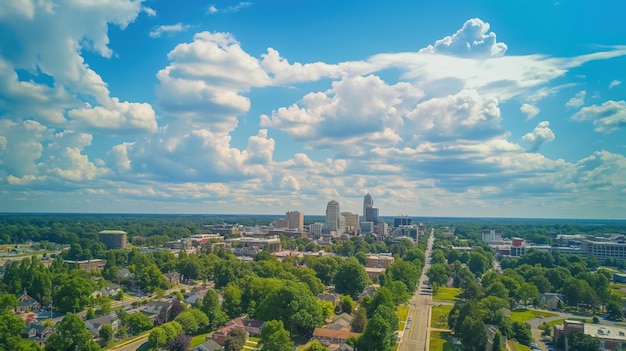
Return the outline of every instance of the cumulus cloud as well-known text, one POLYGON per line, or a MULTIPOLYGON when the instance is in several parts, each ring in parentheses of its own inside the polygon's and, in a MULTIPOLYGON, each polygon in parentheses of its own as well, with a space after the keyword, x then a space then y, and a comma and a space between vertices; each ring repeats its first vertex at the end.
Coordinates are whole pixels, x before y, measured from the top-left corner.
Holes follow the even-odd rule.
POLYGON ((605 133, 610 133, 626 126, 626 103, 624 100, 618 101, 609 100, 601 105, 594 105, 582 108, 582 109, 572 116, 572 119, 579 121, 593 121, 595 131, 605 133))
POLYGON ((525 103, 520 107, 520 111, 526 115, 527 115, 527 119, 532 119, 537 116, 540 112, 540 110, 536 105, 532 105, 527 103, 525 103))
POLYGON ((295 139, 318 145, 340 145, 348 139, 353 149, 359 145, 366 145, 374 142, 388 144, 397 142, 399 138, 394 129, 401 130, 403 122, 402 116, 409 112, 422 97, 424 93, 407 83, 401 82, 390 86, 377 76, 369 76, 345 77, 341 80, 332 83, 332 88, 325 92, 310 93, 305 96, 300 103, 273 112, 271 116, 261 115, 261 125, 276 128, 287 132, 295 139))
POLYGON ((457 94, 428 100, 417 105, 416 109, 407 114, 407 122, 402 129, 412 134, 415 138, 426 141, 441 140, 447 140, 459 138, 464 139, 488 139, 503 132, 500 123, 500 111, 497 98, 483 98, 476 90, 464 90, 457 94))
POLYGON ((542 145, 555 139, 555 135, 549 127, 549 121, 542 121, 535 127, 533 131, 524 135, 521 139, 529 144, 528 151, 531 152, 537 152, 542 145))
POLYGON ((465 22, 462 28, 452 35, 436 41, 435 44, 420 50, 420 52, 437 53, 441 53, 465 56, 490 57, 496 57, 503 56, 508 49, 507 45, 501 42, 497 42, 495 32, 489 32, 490 24, 477 18, 473 18, 465 22))
POLYGON ((99 130, 103 132, 108 131, 114 134, 123 134, 129 132, 140 132, 144 131, 153 132, 157 131, 157 125, 155 113, 150 104, 144 103, 140 103, 120 102, 117 98, 113 98, 108 102, 106 107, 100 106, 88 106, 84 108, 74 109, 67 112, 68 116, 72 117, 72 124, 78 128, 88 130, 99 130))
POLYGON ((567 103, 566 104, 567 107, 571 107, 576 108, 581 106, 585 104, 584 100, 586 95, 586 91, 582 91, 578 92, 573 98, 569 99, 567 103))
MULTIPOLYGON (((116 0, 94 4, 64 0, 53 3, 45 1, 25 1, 11 2, 14 6, 3 6, 0 12, 4 35, 0 38, 0 46, 4 48, 0 61, 0 95, 8 98, 0 99, 0 103, 10 117, 16 120, 33 119, 56 127, 67 128, 72 121, 66 118, 67 111, 85 108, 86 104, 96 109, 99 114, 115 113, 119 103, 110 93, 106 83, 85 61, 82 51, 91 51, 105 58, 111 58, 114 52, 109 46, 108 25, 115 25, 123 29, 133 21, 143 9, 140 1, 116 0), (39 35, 31 35, 34 31, 39 35)), ((135 122, 133 118, 126 118, 131 125, 135 122)), ((153 119, 147 123, 155 124, 157 120, 153 119)), ((79 123, 75 123, 71 128, 75 128, 79 123)), ((119 125, 122 129, 127 126, 119 125)))
POLYGON ((609 85, 609 89, 611 89, 621 84, 621 81, 619 80, 615 80, 611 81, 609 85))
MULTIPOLYGON (((274 85, 286 84, 298 82, 315 81, 325 77, 336 78, 347 73, 346 68, 342 70, 341 65, 334 65, 321 62, 303 64, 296 62, 292 64, 286 59, 280 56, 279 51, 268 47, 267 53, 262 55, 261 67, 272 76, 272 80, 274 85)), ((343 66, 347 66, 345 63, 343 66)))
POLYGON ((181 23, 177 23, 172 25, 161 25, 157 27, 153 30, 149 32, 149 36, 153 38, 158 38, 164 35, 172 35, 181 32, 186 31, 192 26, 188 25, 185 25, 181 23))
POLYGON ((212 126, 221 130, 232 130, 237 124, 237 115, 248 111, 250 107, 249 99, 241 94, 253 87, 262 87, 270 84, 270 78, 261 68, 257 59, 246 53, 232 35, 225 33, 216 33, 203 32, 195 34, 193 42, 178 44, 168 55, 171 63, 157 74, 160 83, 157 89, 158 103, 165 113, 172 118, 190 119, 194 122, 212 126))

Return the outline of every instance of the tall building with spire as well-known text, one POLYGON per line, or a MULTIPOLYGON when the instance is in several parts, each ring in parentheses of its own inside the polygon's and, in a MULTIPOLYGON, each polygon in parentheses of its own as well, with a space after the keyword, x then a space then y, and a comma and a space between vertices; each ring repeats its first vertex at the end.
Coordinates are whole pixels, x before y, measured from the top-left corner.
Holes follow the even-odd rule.
POLYGON ((368 218, 368 210, 369 208, 373 208, 373 200, 371 195, 369 194, 371 193, 367 193, 364 198, 363 209, 363 218, 362 216, 363 221, 371 221, 371 218, 368 218))

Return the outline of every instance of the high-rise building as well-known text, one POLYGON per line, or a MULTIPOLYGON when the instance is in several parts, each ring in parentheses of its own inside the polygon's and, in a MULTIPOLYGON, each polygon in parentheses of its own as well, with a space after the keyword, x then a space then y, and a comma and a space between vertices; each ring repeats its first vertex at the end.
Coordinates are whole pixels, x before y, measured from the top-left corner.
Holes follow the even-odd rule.
POLYGON ((303 212, 297 211, 288 211, 286 214, 287 224, 287 228, 290 229, 298 229, 303 232, 304 226, 304 217, 303 212))
POLYGON ((373 200, 371 195, 369 194, 371 193, 367 193, 364 198, 363 209, 363 221, 370 221, 372 220, 367 217, 368 212, 367 208, 372 208, 373 206, 373 200))
POLYGON ((119 230, 104 230, 99 233, 99 241, 105 244, 108 249, 126 249, 127 243, 127 233, 123 231, 119 230))
POLYGON ((327 205, 326 212, 326 222, 325 220, 327 230, 331 231, 342 232, 344 228, 341 228, 341 223, 344 222, 340 210, 340 206, 338 202, 332 199, 327 205))
POLYGON ((406 216, 399 216, 394 218, 394 227, 397 228, 403 226, 408 226, 412 225, 412 217, 406 216))
POLYGON ((345 226, 351 230, 354 230, 359 228, 359 216, 358 214, 354 214, 350 212, 341 212, 341 214, 345 221, 345 226))

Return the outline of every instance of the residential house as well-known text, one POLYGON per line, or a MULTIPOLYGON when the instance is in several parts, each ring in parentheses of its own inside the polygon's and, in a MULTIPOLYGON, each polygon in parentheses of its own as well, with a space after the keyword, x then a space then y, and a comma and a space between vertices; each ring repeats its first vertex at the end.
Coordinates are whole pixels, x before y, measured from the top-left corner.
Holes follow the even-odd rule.
POLYGON ((185 302, 191 305, 195 305, 204 298, 208 290, 207 288, 201 287, 203 288, 198 288, 191 291, 188 295, 185 300, 185 302))
POLYGON ((317 298, 323 301, 327 301, 332 303, 335 308, 340 302, 340 298, 337 294, 331 293, 321 293, 317 295, 317 298))
POLYGON ((95 337, 97 337, 102 326, 105 325, 110 325, 114 331, 117 329, 121 323, 116 313, 113 312, 106 315, 98 317, 93 319, 87 320, 85 322, 87 328, 91 333, 95 337))
POLYGON ((44 347, 50 335, 55 332, 53 327, 46 326, 39 324, 32 323, 27 325, 25 329, 22 332, 22 337, 33 341, 37 343, 40 347, 44 347))
POLYGON ((324 328, 336 330, 350 330, 354 317, 349 314, 345 313, 341 313, 340 315, 335 316, 332 323, 328 324, 329 325, 324 326, 324 328))
POLYGON ((375 285, 371 285, 367 287, 366 287, 361 294, 358 295, 358 301, 361 301, 364 297, 369 296, 367 297, 373 298, 376 292, 377 288, 375 285))
POLYGON ((91 295, 93 297, 102 296, 114 298, 115 297, 122 291, 121 287, 118 285, 113 285, 105 287, 104 287, 100 289, 93 291, 91 295))
POLYGON ((34 312, 38 312, 41 308, 41 304, 36 300, 32 297, 28 295, 26 289, 25 289, 23 293, 16 295, 18 304, 15 308, 15 313, 34 312))
POLYGON ((205 342, 190 350, 193 351, 218 351, 223 349, 222 346, 213 340, 209 338, 205 341, 205 342))
POLYGON ((354 351, 354 348, 351 346, 345 343, 344 343, 340 345, 337 345, 336 344, 329 346, 328 349, 330 351, 354 351))
POLYGON ((165 278, 170 282, 170 286, 174 286, 180 284, 181 280, 181 274, 180 274, 177 272, 172 272, 164 274, 165 278))
POLYGON ((345 329, 337 330, 330 329, 324 328, 315 328, 313 335, 313 338, 317 339, 321 343, 326 346, 334 344, 342 344, 346 342, 348 338, 353 337, 359 337, 360 335, 359 333, 355 333, 345 329))
POLYGON ((173 301, 171 300, 167 300, 163 301, 150 301, 145 305, 140 308, 140 312, 145 314, 149 317, 153 319, 158 316, 162 309, 168 310, 171 308, 173 301))
POLYGON ((561 306, 565 306, 565 304, 563 300, 563 295, 558 293, 544 293, 540 295, 540 305, 543 306, 545 305, 547 309, 551 310, 555 310, 559 309, 559 305, 561 306))
POLYGON ((256 320, 245 318, 236 318, 227 322, 225 325, 214 332, 211 337, 214 341, 223 346, 229 332, 233 330, 238 329, 245 331, 249 335, 260 335, 262 328, 264 324, 264 321, 256 320))

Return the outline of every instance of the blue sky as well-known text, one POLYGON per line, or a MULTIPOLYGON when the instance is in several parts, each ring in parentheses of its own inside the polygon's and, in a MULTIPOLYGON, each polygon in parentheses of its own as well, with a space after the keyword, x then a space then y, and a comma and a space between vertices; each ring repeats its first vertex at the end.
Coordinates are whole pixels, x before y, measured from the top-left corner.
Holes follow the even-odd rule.
POLYGON ((364 194, 370 192, 382 215, 589 218, 626 218, 626 27, 621 24, 626 5, 621 1, 399 1, 383 3, 379 1, 135 1, 17 0, 0 7, 0 211, 171 213, 240 213, 277 214, 299 209, 308 214, 322 214, 331 198, 340 202, 343 211, 360 212, 364 194))

